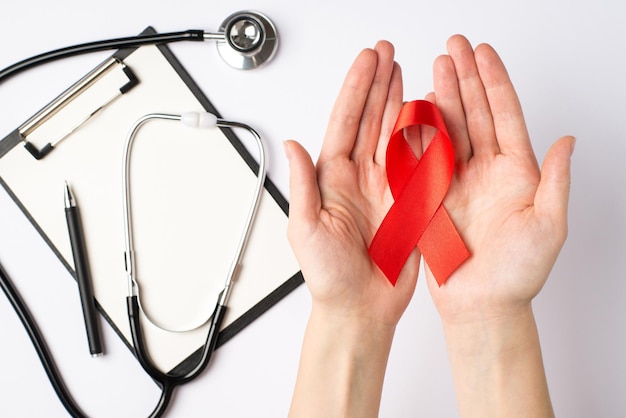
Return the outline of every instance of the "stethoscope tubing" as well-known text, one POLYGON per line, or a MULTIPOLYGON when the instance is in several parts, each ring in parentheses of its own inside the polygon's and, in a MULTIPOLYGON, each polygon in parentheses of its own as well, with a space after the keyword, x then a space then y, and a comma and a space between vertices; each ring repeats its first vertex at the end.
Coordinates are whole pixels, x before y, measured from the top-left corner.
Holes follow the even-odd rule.
MULTIPOLYGON (((125 252, 124 253, 125 267, 127 275, 128 296, 137 296, 141 308, 140 286, 135 276, 135 261, 134 238, 132 218, 130 172, 132 147, 137 134, 141 127, 150 121, 155 120, 185 121, 186 115, 179 115, 160 113, 152 113, 140 117, 131 128, 124 144, 123 170, 122 174, 123 190, 123 212, 125 252)), ((225 128, 239 128, 247 130, 254 138, 258 148, 258 166, 254 194, 247 213, 244 228, 239 239, 227 276, 223 289, 218 300, 218 305, 226 306, 232 289, 232 284, 238 272, 260 203, 266 176, 266 151, 264 142, 258 132, 248 125, 240 122, 219 119, 210 114, 204 113, 195 115, 209 116, 214 119, 214 126, 225 128)), ((187 332, 198 328, 205 324, 205 320, 186 329, 169 329, 152 318, 142 309, 147 319, 153 324, 159 328, 169 332, 187 332)))
POLYGON ((147 346, 143 335, 141 323, 141 310, 139 305, 137 296, 131 296, 127 298, 127 306, 132 340, 136 358, 144 370, 159 386, 161 390, 161 396, 154 410, 150 415, 150 418, 162 416, 171 401, 171 397, 175 388, 188 382, 194 379, 204 371, 210 362, 212 355, 217 347, 220 328, 227 310, 226 306, 217 304, 211 318, 211 322, 205 343, 202 349, 201 357, 189 372, 179 375, 175 375, 168 373, 164 373, 154 366, 147 351, 147 346))
POLYGON ((0 286, 22 323, 36 351, 47 376, 54 390, 62 404, 71 416, 75 418, 82 418, 86 416, 77 404, 69 392, 56 366, 49 349, 32 315, 14 286, 8 274, 0 262, 0 286))
POLYGON ((195 115, 197 120, 205 116, 214 119, 215 126, 229 128, 242 128, 249 131, 256 141, 258 148, 258 165, 256 185, 253 198, 247 215, 244 229, 240 237, 223 289, 220 294, 214 311, 210 317, 210 323, 205 343, 202 348, 200 357, 190 371, 180 374, 165 373, 158 369, 151 360, 143 334, 141 322, 142 313, 152 323, 161 329, 160 325, 154 322, 141 307, 139 285, 134 275, 135 267, 131 209, 130 172, 130 162, 132 145, 139 129, 149 121, 157 119, 177 121, 185 121, 186 116, 158 113, 145 115, 137 120, 128 134, 124 147, 123 188, 124 229, 126 250, 125 259, 128 282, 127 308, 132 341, 136 356, 140 364, 147 374, 152 377, 162 390, 161 397, 151 417, 160 416, 168 406, 174 388, 195 379, 207 366, 217 346, 219 333, 227 310, 227 306, 233 283, 241 264, 242 259, 260 203, 266 176, 266 152, 263 140, 253 128, 243 123, 218 119, 209 114, 195 115))
POLYGON ((57 60, 83 54, 101 51, 138 47, 146 45, 163 44, 182 41, 205 41, 205 35, 203 30, 188 30, 184 31, 156 34, 147 34, 129 37, 125 37, 79 44, 50 51, 25 59, 0 70, 0 83, 13 76, 21 72, 42 64, 48 63, 57 60))

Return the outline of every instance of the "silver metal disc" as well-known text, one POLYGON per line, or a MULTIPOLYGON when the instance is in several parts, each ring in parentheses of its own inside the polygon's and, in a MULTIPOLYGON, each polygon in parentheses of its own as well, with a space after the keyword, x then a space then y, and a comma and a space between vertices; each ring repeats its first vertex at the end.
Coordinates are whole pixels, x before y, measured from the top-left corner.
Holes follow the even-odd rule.
POLYGON ((255 11, 241 11, 232 14, 223 21, 218 31, 224 32, 224 39, 216 41, 218 52, 224 61, 236 69, 247 70, 257 68, 271 59, 275 54, 278 44, 278 40, 275 25, 265 16, 255 11))

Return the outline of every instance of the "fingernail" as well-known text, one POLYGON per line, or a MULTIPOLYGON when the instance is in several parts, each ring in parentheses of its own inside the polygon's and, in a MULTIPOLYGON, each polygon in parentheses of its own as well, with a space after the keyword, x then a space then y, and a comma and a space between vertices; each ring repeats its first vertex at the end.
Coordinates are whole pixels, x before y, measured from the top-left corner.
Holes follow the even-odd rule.
POLYGON ((576 141, 576 137, 574 137, 572 136, 571 148, 570 152, 570 156, 572 156, 574 152, 576 141))

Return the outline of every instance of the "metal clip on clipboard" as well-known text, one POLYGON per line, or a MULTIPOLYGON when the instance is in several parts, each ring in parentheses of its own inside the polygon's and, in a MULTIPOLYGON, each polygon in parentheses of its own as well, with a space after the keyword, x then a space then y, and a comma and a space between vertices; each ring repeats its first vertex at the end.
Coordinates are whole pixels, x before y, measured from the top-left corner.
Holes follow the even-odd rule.
POLYGON ((111 57, 89 73, 73 85, 33 116, 21 125, 17 130, 20 140, 24 143, 24 147, 32 154, 35 159, 40 160, 52 151, 54 147, 83 125, 103 109, 107 107, 121 96, 129 91, 139 83, 138 79, 129 67, 116 57, 111 57), (47 143, 40 148, 27 140, 28 136, 40 126, 47 121, 92 85, 111 71, 119 65, 128 80, 124 85, 123 84, 113 96, 83 118, 66 132, 59 137, 47 143))

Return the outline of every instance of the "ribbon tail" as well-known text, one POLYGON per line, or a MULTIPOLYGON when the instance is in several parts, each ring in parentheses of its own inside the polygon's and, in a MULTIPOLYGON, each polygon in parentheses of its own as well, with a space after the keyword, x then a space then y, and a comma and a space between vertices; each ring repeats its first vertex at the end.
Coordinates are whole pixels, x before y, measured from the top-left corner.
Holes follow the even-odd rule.
POLYGON ((422 253, 423 257, 439 286, 443 285, 449 277, 470 255, 470 254, 458 232, 443 205, 441 205, 436 212, 431 221, 418 242, 418 247, 422 253))
MULTIPOLYGON (((426 227, 428 222, 421 222, 415 215, 416 211, 426 212, 420 206, 421 200, 411 199, 411 195, 400 198, 405 204, 394 204, 387 213, 373 239, 368 250, 370 256, 394 287, 410 253, 416 246, 426 227)), ((433 207, 431 213, 435 211, 437 207, 433 207)))

